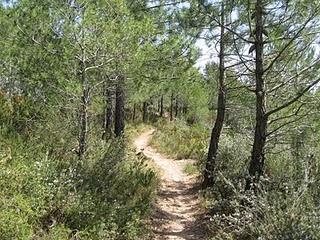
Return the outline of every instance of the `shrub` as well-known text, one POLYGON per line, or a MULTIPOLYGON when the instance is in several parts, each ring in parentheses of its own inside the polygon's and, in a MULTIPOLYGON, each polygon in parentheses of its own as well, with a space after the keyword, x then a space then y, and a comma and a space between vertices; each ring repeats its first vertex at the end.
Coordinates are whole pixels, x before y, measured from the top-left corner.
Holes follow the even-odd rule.
POLYGON ((73 236, 79 239, 140 239, 142 235, 146 233, 144 220, 148 215, 156 185, 156 176, 152 169, 148 168, 144 158, 139 158, 133 153, 126 149, 122 141, 116 141, 112 139, 108 142, 97 139, 93 141, 84 162, 79 162, 77 155, 67 150, 63 153, 60 148, 50 150, 46 142, 42 144, 36 140, 25 142, 20 138, 10 138, 0 145, 0 239, 55 239, 69 239, 73 236))
POLYGON ((209 224, 212 234, 212 239, 221 240, 233 239, 238 240, 260 240, 319 239, 320 221, 320 212, 315 189, 316 180, 317 178, 315 169, 309 173, 308 178, 313 181, 307 183, 302 180, 295 167, 296 162, 291 159, 291 155, 284 152, 276 156, 268 156, 267 174, 261 181, 260 190, 256 193, 244 191, 244 180, 247 173, 247 160, 250 155, 250 146, 247 141, 240 136, 228 134, 221 142, 217 159, 218 169, 216 181, 214 186, 207 194, 208 204, 211 214, 211 220, 209 224))
POLYGON ((208 134, 209 130, 204 127, 205 126, 199 124, 197 125, 188 126, 184 121, 178 120, 179 121, 164 125, 160 123, 158 127, 151 142, 151 144, 162 152, 168 155, 178 159, 191 158, 199 160, 204 158, 207 154, 208 140, 208 134))
POLYGON ((250 193, 244 193, 239 191, 235 191, 232 198, 224 199, 212 200, 212 213, 210 227, 213 235, 212 239, 221 240, 231 239, 240 240, 254 240, 258 239, 265 240, 273 240, 306 239, 314 240, 319 239, 319 233, 320 225, 319 216, 320 212, 318 208, 310 202, 310 199, 307 193, 301 193, 295 192, 284 195, 278 192, 264 192, 257 196, 250 193))

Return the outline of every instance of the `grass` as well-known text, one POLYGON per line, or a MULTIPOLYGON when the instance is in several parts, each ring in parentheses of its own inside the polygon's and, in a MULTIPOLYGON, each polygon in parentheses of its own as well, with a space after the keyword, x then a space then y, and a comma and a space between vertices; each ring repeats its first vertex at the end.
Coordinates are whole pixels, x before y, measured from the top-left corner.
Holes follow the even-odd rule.
POLYGON ((208 140, 209 139, 208 130, 202 125, 189 126, 182 121, 178 121, 171 123, 158 125, 157 130, 150 144, 161 152, 173 158, 178 159, 189 159, 202 160, 206 156, 208 140))
POLYGON ((188 175, 200 175, 200 171, 198 166, 193 163, 186 163, 186 164, 183 171, 188 175))
MULTIPOLYGON (((153 168, 149 165, 150 161, 143 157, 138 156, 121 141, 113 139, 107 142, 92 138, 85 160, 80 164, 76 155, 67 149, 72 149, 72 141, 63 142, 63 146, 58 145, 54 134, 45 132, 54 140, 40 142, 36 139, 30 138, 27 142, 22 138, 4 137, 0 147, 0 239, 15 239, 19 240, 38 239, 51 239, 64 240, 72 238, 84 240, 113 239, 142 239, 148 234, 146 220, 149 216, 154 195, 158 184, 157 175, 153 168), (71 147, 66 145, 70 143, 71 147)), ((66 132, 60 131, 62 139, 68 139, 66 132)), ((139 131, 132 128, 132 132, 139 131)))

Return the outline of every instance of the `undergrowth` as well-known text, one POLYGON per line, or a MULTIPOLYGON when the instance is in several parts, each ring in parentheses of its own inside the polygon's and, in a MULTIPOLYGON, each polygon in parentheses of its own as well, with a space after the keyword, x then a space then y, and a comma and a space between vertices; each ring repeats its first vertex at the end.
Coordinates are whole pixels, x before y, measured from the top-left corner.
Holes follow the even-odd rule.
MULTIPOLYGON (((245 182, 249 160, 252 140, 245 135, 229 130, 224 132, 220 142, 218 155, 216 160, 217 164, 216 179, 214 187, 206 191, 206 204, 210 218, 208 226, 212 240, 315 240, 320 239, 320 190, 319 185, 320 181, 319 148, 318 143, 310 142, 305 142, 305 148, 299 150, 303 155, 296 156, 294 153, 280 149, 274 149, 279 154, 268 154, 265 175, 261 180, 261 186, 254 192, 244 191, 245 182)), ((155 147, 172 156, 183 158, 193 158, 201 160, 205 159, 210 130, 199 126, 189 126, 181 121, 177 121, 166 126, 159 126, 152 143, 155 147)), ((193 172, 193 167, 187 165, 186 172, 193 172)))
POLYGON ((186 174, 191 175, 195 175, 199 174, 199 166, 194 163, 186 163, 186 164, 183 170, 186 174))
POLYGON ((31 138, 27 141, 22 137, 16 136, 3 137, 0 144, 0 240, 27 240, 31 239, 60 240, 75 239, 79 240, 122 239, 144 239, 148 233, 145 223, 149 213, 154 192, 157 183, 154 171, 147 166, 145 159, 126 149, 122 140, 111 139, 106 142, 99 139, 92 140, 92 148, 90 148, 84 160, 79 162, 77 155, 72 151, 72 142, 66 142, 69 136, 65 135, 57 141, 58 136, 51 136, 51 141, 44 142, 45 136, 41 142, 35 138, 31 138))
POLYGON ((208 130, 205 126, 201 125, 193 125, 189 126, 183 120, 178 120, 178 121, 165 124, 161 123, 157 124, 157 129, 151 142, 152 145, 161 152, 166 154, 174 158, 179 159, 203 159, 206 155, 207 148, 208 142, 208 130))

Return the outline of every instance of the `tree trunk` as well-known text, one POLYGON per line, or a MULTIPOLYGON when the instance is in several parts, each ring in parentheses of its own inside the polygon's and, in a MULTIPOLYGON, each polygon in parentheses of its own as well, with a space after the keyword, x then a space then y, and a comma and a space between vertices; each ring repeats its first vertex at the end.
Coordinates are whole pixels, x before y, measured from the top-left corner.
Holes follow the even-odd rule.
POLYGON ((161 102, 161 98, 159 99, 157 99, 157 113, 160 114, 161 102))
POLYGON ((111 134, 112 128, 113 105, 112 92, 111 88, 107 86, 105 88, 105 96, 106 104, 104 122, 104 130, 103 139, 107 139, 107 136, 111 134))
POLYGON ((87 147, 87 142, 88 122, 88 115, 89 95, 89 88, 87 80, 85 73, 85 64, 84 60, 80 62, 80 75, 82 87, 81 106, 80 105, 79 120, 79 144, 78 151, 79 159, 82 160, 86 151, 87 147))
POLYGON ((176 96, 175 103, 175 118, 179 117, 178 116, 179 109, 179 105, 178 96, 176 96))
POLYGON ((161 96, 160 103, 160 117, 163 117, 164 112, 163 105, 164 98, 162 94, 161 96))
POLYGON ((134 123, 136 116, 136 105, 134 102, 133 109, 132 120, 134 123))
POLYGON ((257 184, 261 175, 263 175, 264 164, 265 160, 265 150, 267 130, 267 122, 268 118, 266 112, 266 90, 264 78, 263 59, 263 13, 262 0, 257 0, 256 5, 256 32, 255 36, 256 42, 255 41, 256 59, 255 63, 256 67, 255 74, 256 87, 255 91, 256 97, 256 115, 255 132, 251 158, 249 169, 250 176, 247 180, 246 185, 246 190, 252 189, 252 183, 257 184))
POLYGON ((174 97, 173 93, 171 94, 170 109, 170 121, 173 121, 173 111, 174 97))
POLYGON ((123 83, 124 79, 123 76, 120 76, 116 88, 116 94, 115 113, 115 136, 118 137, 122 136, 124 132, 125 123, 124 120, 125 116, 124 115, 124 98, 123 83))
POLYGON ((184 116, 186 116, 188 112, 188 106, 189 105, 185 104, 183 106, 183 112, 184 116))
POLYGON ((218 105, 216 121, 212 130, 211 136, 208 153, 206 165, 204 173, 203 188, 211 187, 214 185, 215 178, 214 173, 216 166, 216 160, 218 149, 219 142, 224 122, 226 105, 226 97, 225 76, 224 57, 225 46, 224 37, 225 33, 224 22, 224 3, 222 3, 221 10, 221 18, 220 41, 219 65, 219 82, 218 105))
POLYGON ((143 122, 146 123, 147 122, 148 114, 148 104, 145 100, 145 102, 143 102, 143 122))

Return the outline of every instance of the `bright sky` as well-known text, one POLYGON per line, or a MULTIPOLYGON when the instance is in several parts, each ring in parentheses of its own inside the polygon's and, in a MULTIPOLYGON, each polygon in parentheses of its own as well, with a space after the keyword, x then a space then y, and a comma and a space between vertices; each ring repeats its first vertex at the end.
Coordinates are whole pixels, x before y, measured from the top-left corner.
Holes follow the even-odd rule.
POLYGON ((201 55, 199 59, 198 59, 196 64, 194 65, 201 70, 203 70, 206 64, 211 61, 211 62, 213 61, 217 62, 217 60, 218 60, 214 50, 213 49, 208 47, 205 41, 206 40, 200 39, 198 41, 197 39, 196 45, 201 51, 201 55))

